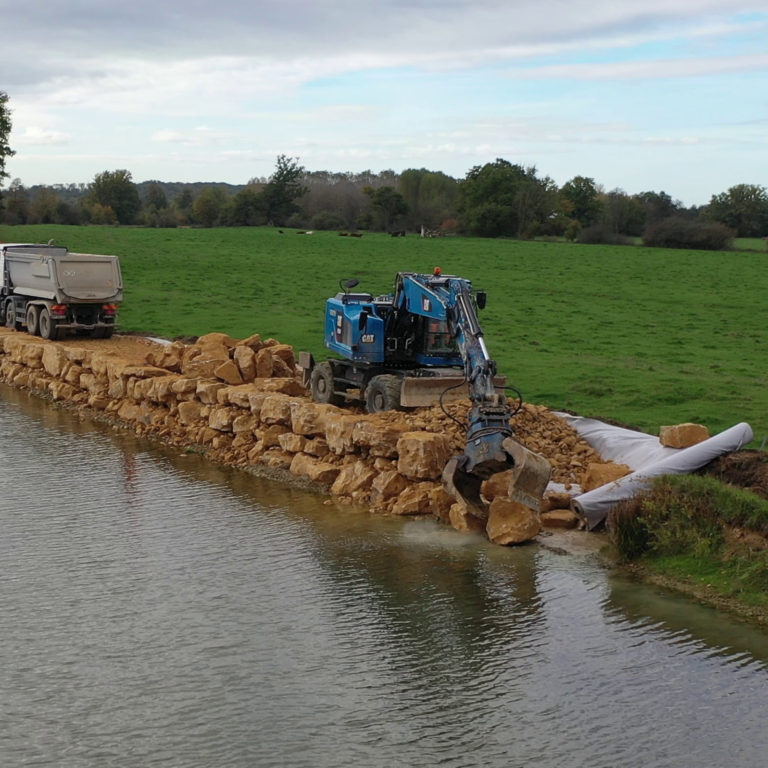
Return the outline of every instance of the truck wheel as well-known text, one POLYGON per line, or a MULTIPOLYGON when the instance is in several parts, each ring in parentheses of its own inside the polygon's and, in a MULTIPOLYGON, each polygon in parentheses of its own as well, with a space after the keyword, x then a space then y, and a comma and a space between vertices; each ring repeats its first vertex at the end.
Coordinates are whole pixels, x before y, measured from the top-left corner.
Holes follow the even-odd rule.
POLYGON ((31 304, 27 309, 26 318, 27 332, 31 335, 38 335, 38 308, 31 304))
POLYGON ((379 375, 371 379, 366 389, 365 400, 368 413, 379 413, 385 411, 402 409, 400 400, 402 385, 402 380, 396 375, 379 375))
POLYGON ((58 331, 56 322, 51 318, 49 310, 45 307, 43 307, 39 315, 38 321, 39 335, 46 339, 55 340, 58 336, 58 331))
POLYGON ((21 325, 16 322, 15 309, 13 301, 9 300, 6 304, 5 311, 5 323, 7 328, 19 330, 21 329, 21 325))
POLYGON ((330 363, 326 361, 315 365, 312 369, 310 377, 310 388, 313 399, 319 403, 324 403, 336 405, 341 405, 345 400, 334 392, 334 381, 333 370, 330 363))

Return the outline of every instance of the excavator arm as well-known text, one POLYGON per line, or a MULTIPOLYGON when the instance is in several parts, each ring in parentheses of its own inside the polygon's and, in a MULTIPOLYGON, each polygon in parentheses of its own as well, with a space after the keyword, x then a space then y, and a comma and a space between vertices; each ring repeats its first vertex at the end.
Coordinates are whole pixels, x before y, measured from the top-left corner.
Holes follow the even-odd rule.
POLYGON ((526 448, 514 440, 510 420, 514 414, 503 391, 499 391, 493 383, 498 370, 495 362, 489 355, 476 311, 470 283, 463 278, 435 275, 429 286, 443 304, 451 336, 455 338, 463 361, 471 401, 464 453, 451 459, 443 471, 443 482, 447 491, 473 515, 480 518, 487 518, 487 508, 482 500, 480 490, 483 481, 494 474, 511 469, 510 498, 537 510, 551 473, 551 466, 546 459, 526 448))

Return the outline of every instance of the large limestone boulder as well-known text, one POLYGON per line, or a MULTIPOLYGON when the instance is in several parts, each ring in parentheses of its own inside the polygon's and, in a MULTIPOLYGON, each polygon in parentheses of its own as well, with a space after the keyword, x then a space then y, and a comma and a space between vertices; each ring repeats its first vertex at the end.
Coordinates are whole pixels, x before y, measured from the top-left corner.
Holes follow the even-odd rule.
POLYGON ((196 391, 199 383, 199 379, 194 378, 180 377, 170 386, 175 395, 181 399, 192 399, 196 397, 196 391))
POLYGON ((311 436, 317 436, 324 435, 326 431, 326 426, 329 421, 340 416, 344 415, 344 411, 330 404, 323 404, 302 400, 297 400, 291 403, 291 424, 293 432, 300 435, 311 436))
POLYGON ((432 513, 432 492, 434 488, 434 484, 427 482, 420 482, 422 483, 411 484, 403 491, 399 495, 391 510, 393 514, 400 515, 428 515, 432 513))
POLYGON ((233 418, 232 425, 232 431, 237 435, 252 433, 259 427, 260 423, 259 418, 250 413, 241 413, 233 418))
POLYGON ((483 482, 481 486, 481 494, 486 501, 489 502, 498 497, 509 497, 510 485, 514 479, 514 468, 503 472, 496 473, 483 482))
POLYGON ((296 362, 293 347, 289 345, 276 343, 269 348, 273 358, 282 360, 291 371, 295 368, 296 362))
POLYGON ((146 394, 149 399, 157 403, 169 403, 176 400, 176 394, 173 389, 173 386, 178 379, 178 375, 166 375, 166 376, 149 379, 146 394))
POLYGON ((200 336, 192 346, 201 349, 218 349, 222 348, 229 350, 236 346, 237 340, 227 334, 219 332, 211 332, 200 336))
POLYGON ((377 457, 394 458, 398 456, 398 440, 411 429, 406 422, 389 423, 383 422, 374 418, 361 419, 357 421, 353 429, 352 436, 353 443, 365 449, 370 456, 377 457))
POLYGON ((269 378, 273 376, 274 359, 269 348, 262 348, 256 353, 254 362, 255 366, 255 378, 269 378))
POLYGON ((340 496, 353 496, 356 492, 369 489, 378 473, 369 465, 362 461, 357 461, 342 468, 331 489, 332 494, 340 496))
POLYGON ((232 431, 232 425, 235 418, 240 415, 239 410, 232 407, 216 407, 211 409, 208 419, 209 427, 221 432, 228 432, 232 431))
MULTIPOLYGON (((65 353, 62 347, 57 344, 49 344, 44 346, 41 359, 43 367, 50 376, 59 377, 68 361, 65 353)), ((106 375, 106 362, 101 372, 104 375, 106 375)), ((100 373, 94 369, 94 373, 100 373)))
POLYGON ((661 444, 667 447, 678 448, 686 448, 704 441, 711 436, 707 427, 703 425, 694 423, 683 423, 678 425, 668 426, 661 426, 659 434, 659 440, 661 444))
POLYGON ((371 486, 371 502, 376 503, 383 502, 400 495, 410 484, 409 480, 394 469, 382 472, 375 477, 371 486))
POLYGON ((285 434, 290 431, 287 427, 281 424, 274 424, 262 427, 255 431, 254 433, 263 449, 275 447, 280 447, 280 436, 285 434))
POLYGON ((534 510, 520 503, 507 498, 498 497, 491 502, 486 528, 489 539, 494 543, 503 545, 523 543, 534 538, 541 531, 541 522, 539 514, 534 510))
POLYGON ((201 402, 192 400, 194 401, 181 401, 178 406, 178 420, 184 425, 190 425, 197 422, 201 419, 201 413, 204 408, 207 408, 201 402))
POLYGON ((340 455, 353 453, 355 449, 353 434, 356 425, 361 418, 360 416, 352 414, 348 414, 329 420, 326 424, 326 428, 325 435, 329 448, 332 453, 340 455))
POLYGON ((292 459, 290 466, 290 472, 295 475, 307 477, 314 482, 325 484, 330 484, 334 482, 340 471, 340 467, 336 465, 324 462, 315 457, 310 456, 304 453, 297 453, 292 459))
POLYGON ((463 504, 455 503, 449 507, 448 521, 454 529, 462 532, 471 533, 485 533, 486 522, 471 514, 463 504))
POLYGON ((613 462, 600 463, 598 462, 590 462, 582 480, 581 487, 584 492, 590 491, 607 484, 615 481, 631 472, 630 466, 623 464, 617 464, 613 462))
POLYGON ((293 377, 279 377, 275 378, 259 379, 254 380, 253 385, 256 391, 274 393, 280 393, 292 396, 305 396, 307 392, 305 387, 293 377))
POLYGON ((217 381, 205 380, 198 380, 196 387, 196 396, 202 403, 214 405, 218 403, 218 391, 227 385, 217 381))
POLYGON ((254 353, 259 351, 264 345, 261 338, 260 334, 254 334, 240 341, 238 346, 245 346, 251 349, 254 353))
POLYGON ((166 369, 177 373, 181 371, 183 356, 187 346, 182 342, 177 341, 170 344, 156 344, 151 347, 147 354, 147 362, 152 365, 166 369))
POLYGON ((207 354, 201 354, 189 359, 185 360, 182 365, 181 371, 185 376, 206 379, 210 379, 214 378, 216 369, 220 367, 222 363, 229 359, 216 356, 211 356, 207 354))
POLYGON ((256 354, 251 346, 241 345, 236 346, 233 352, 233 360, 237 366, 243 381, 248 382, 253 381, 256 377, 256 354))
POLYGON ((274 394, 264 399, 259 414, 261 422, 265 424, 274 424, 291 425, 291 406, 292 402, 291 398, 280 394, 274 394))
POLYGON ((568 509, 562 509, 558 508, 547 511, 540 514, 541 523, 544 528, 553 529, 575 529, 581 526, 581 518, 574 512, 568 509))
POLYGON ((398 471, 405 476, 414 479, 439 479, 446 464, 453 452, 450 442, 444 435, 425 432, 407 432, 400 437, 397 443, 398 462, 397 467, 398 471))
POLYGON ((213 372, 216 377, 217 378, 232 386, 243 384, 244 380, 237 365, 233 360, 227 359, 215 368, 213 372))
POLYGON ((301 435, 298 435, 293 432, 287 432, 279 437, 279 443, 283 450, 290 453, 299 453, 304 451, 307 442, 307 438, 301 435))

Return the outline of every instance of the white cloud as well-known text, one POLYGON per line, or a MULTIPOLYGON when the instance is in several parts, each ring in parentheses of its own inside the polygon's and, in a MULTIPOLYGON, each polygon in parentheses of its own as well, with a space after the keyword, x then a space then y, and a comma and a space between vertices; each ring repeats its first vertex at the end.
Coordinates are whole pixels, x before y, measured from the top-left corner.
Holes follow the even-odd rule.
POLYGON ((516 78, 587 80, 666 79, 685 77, 696 77, 744 72, 752 73, 768 70, 768 54, 758 54, 724 57, 663 59, 647 61, 612 62, 558 65, 515 69, 509 73, 516 78))
POLYGON ((35 146, 61 145, 67 143, 70 137, 64 133, 35 126, 29 125, 24 128, 23 132, 18 135, 14 134, 14 144, 21 148, 35 146))

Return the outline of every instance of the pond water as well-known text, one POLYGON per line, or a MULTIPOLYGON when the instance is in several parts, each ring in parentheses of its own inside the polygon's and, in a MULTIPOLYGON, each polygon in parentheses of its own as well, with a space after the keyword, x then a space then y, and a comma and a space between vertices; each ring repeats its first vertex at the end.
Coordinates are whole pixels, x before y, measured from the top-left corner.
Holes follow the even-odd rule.
POLYGON ((375 517, 364 510, 324 503, 324 498, 167 450, 1 386, 0 391, 0 659, 0 766, 137 766, 584 766, 765 767, 768 747, 768 633, 683 599, 613 576, 593 556, 561 554, 534 544, 508 550, 431 522, 375 517))

